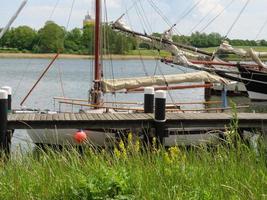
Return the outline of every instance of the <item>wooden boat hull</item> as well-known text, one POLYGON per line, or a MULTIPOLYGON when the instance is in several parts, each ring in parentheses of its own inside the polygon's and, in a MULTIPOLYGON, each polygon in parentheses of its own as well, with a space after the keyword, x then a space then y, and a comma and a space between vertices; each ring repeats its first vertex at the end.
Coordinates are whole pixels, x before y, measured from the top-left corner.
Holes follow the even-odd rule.
POLYGON ((243 66, 240 66, 238 67, 241 77, 244 79, 242 80, 246 87, 250 98, 253 101, 267 101, 267 74, 266 72, 254 70, 242 67, 243 66))

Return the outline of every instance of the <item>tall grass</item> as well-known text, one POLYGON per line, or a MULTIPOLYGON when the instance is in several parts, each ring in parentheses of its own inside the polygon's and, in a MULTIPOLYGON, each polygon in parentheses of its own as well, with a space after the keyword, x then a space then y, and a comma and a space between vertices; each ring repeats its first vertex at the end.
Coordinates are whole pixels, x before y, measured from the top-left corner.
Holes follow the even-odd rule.
POLYGON ((235 136, 237 129, 237 121, 233 120, 228 136, 222 144, 213 147, 201 146, 188 149, 177 147, 172 147, 168 149, 156 148, 155 140, 148 150, 142 149, 139 141, 133 142, 131 134, 126 142, 120 142, 112 151, 89 148, 84 150, 84 155, 80 155, 75 149, 69 150, 64 150, 60 153, 52 151, 44 152, 40 149, 38 156, 32 153, 12 160, 5 164, 1 162, 0 173, 0 199, 66 199, 165 199, 267 199, 267 179, 266 156, 263 146, 257 152, 241 142, 240 138, 235 136))

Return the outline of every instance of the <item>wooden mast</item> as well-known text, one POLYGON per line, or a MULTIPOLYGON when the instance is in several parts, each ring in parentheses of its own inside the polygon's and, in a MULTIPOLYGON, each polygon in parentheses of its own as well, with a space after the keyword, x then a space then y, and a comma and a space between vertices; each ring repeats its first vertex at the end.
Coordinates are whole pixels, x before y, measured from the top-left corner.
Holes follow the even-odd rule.
POLYGON ((99 105, 101 102, 101 87, 100 89, 101 72, 100 53, 100 40, 101 34, 100 36, 101 28, 101 0, 95 0, 95 32, 94 30, 95 35, 94 52, 95 61, 94 64, 94 83, 93 87, 91 91, 91 103, 97 105, 99 105))

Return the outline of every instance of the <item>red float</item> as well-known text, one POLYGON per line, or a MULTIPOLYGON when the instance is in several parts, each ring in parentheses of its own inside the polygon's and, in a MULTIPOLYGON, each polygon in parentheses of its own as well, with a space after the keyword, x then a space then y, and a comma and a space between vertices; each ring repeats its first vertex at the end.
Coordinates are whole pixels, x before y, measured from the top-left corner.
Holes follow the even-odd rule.
POLYGON ((74 135, 74 140, 78 143, 82 143, 86 141, 87 140, 87 136, 85 132, 81 130, 79 131, 77 131, 74 135))

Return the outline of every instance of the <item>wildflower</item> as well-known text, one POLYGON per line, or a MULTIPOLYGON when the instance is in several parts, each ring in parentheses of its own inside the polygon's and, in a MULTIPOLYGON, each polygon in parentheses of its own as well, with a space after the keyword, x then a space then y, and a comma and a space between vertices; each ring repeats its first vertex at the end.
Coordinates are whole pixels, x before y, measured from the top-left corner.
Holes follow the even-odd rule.
POLYGON ((128 144, 132 144, 133 138, 133 136, 131 132, 128 134, 128 144))
POLYGON ((140 144, 139 140, 137 140, 134 146, 134 150, 136 153, 140 151, 140 144))
POLYGON ((164 154, 164 158, 163 156, 165 162, 168 164, 171 164, 172 162, 172 160, 171 160, 169 155, 168 152, 165 152, 164 154))
POLYGON ((114 154, 116 158, 120 158, 121 157, 121 153, 115 146, 114 150, 114 154))
POLYGON ((120 147, 121 154, 123 158, 127 158, 127 151, 125 147, 124 142, 121 140, 119 144, 119 149, 120 147))
POLYGON ((172 147, 169 149, 170 158, 173 160, 177 159, 178 158, 180 153, 181 153, 178 147, 176 146, 172 147))

